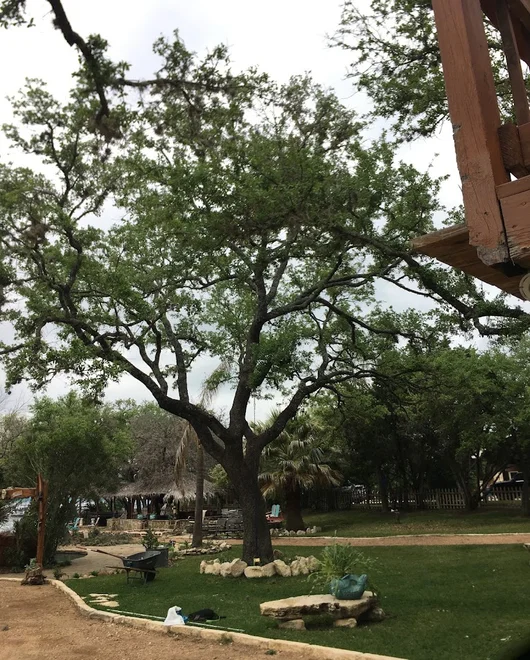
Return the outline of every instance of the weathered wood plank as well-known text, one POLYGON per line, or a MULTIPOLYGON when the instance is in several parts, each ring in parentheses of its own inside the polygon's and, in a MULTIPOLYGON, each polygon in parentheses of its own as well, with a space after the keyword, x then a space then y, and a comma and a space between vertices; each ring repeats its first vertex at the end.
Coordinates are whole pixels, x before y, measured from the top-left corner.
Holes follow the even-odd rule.
POLYGON ((508 261, 508 256, 500 208, 494 187, 510 180, 504 165, 497 131, 501 123, 483 22, 480 0, 432 0, 435 15, 450 113, 453 126, 457 161, 460 174, 470 243, 479 249, 480 258, 490 265, 508 261))
POLYGON ((519 287, 520 275, 510 277, 500 268, 495 268, 487 265, 478 257, 476 249, 469 244, 468 228, 464 225, 457 225, 415 238, 412 242, 412 246, 415 251, 433 258, 491 285, 515 296, 521 298, 519 287))
POLYGON ((501 198, 502 211, 504 216, 510 254, 514 262, 523 267, 530 268, 530 184, 529 188, 520 192, 501 198))
POLYGON ((525 177, 515 181, 511 181, 505 184, 497 186, 496 191, 499 200, 502 200, 503 198, 518 194, 525 191, 530 190, 530 177, 525 177))
POLYGON ((36 488, 7 488, 0 491, 0 499, 9 500, 24 498, 30 498, 36 496, 36 488))
POLYGON ((500 31, 507 64, 514 105, 514 111, 516 119, 518 125, 530 122, 530 111, 527 93, 522 71, 520 54, 516 40, 513 23, 506 0, 497 0, 497 13, 500 31))
POLYGON ((506 123, 501 126, 498 131, 500 140, 501 150, 505 168, 517 178, 521 178, 530 174, 530 172, 525 165, 519 133, 517 126, 512 123, 506 123))
POLYGON ((518 129, 521 148, 524 163, 526 167, 530 168, 530 123, 526 123, 528 124, 519 125, 518 129))
POLYGON ((517 18, 522 24, 524 28, 530 32, 530 0, 508 0, 508 4, 511 12, 513 16, 517 18))
MULTIPOLYGON (((520 56, 523 61, 530 65, 530 42, 527 24, 530 20, 527 8, 530 5, 529 0, 508 0, 510 11, 513 17, 519 19, 514 21, 513 28, 520 56)), ((495 28, 499 29, 499 22, 497 14, 497 0, 481 0, 482 10, 495 28)))

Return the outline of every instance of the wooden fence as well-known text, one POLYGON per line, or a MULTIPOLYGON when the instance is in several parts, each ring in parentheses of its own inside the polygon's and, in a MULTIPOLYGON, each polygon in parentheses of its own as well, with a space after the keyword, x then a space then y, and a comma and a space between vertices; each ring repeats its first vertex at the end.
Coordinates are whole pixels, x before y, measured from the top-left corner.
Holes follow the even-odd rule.
MULTIPOLYGON (((381 496, 376 489, 363 492, 338 489, 332 491, 307 493, 304 499, 304 506, 322 511, 353 509, 380 509, 382 505, 381 496)), ((390 493, 388 499, 391 508, 404 509, 404 508, 413 509, 421 508, 426 509, 464 509, 465 505, 462 492, 454 488, 428 490, 421 495, 409 491, 406 503, 403 494, 390 493)), ((503 488, 502 486, 491 490, 489 494, 485 495, 480 503, 481 507, 491 505, 521 506, 522 488, 517 486, 503 488)))

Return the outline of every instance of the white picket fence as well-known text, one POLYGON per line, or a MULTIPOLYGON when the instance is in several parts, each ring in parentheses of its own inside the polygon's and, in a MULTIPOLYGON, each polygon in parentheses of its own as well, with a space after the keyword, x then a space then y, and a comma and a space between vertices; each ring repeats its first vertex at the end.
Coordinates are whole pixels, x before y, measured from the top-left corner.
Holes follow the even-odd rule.
MULTIPOLYGON (((436 490, 426 491, 423 495, 423 507, 427 509, 461 509, 465 508, 464 498, 461 492, 457 489, 434 489, 436 490)), ((501 503, 510 506, 521 506, 522 491, 521 487, 495 488, 481 500, 480 506, 492 505, 501 503)), ((380 495, 377 491, 372 491, 361 501, 352 501, 352 508, 379 508, 383 505, 380 495)), ((408 498, 408 508, 413 509, 419 506, 421 499, 416 493, 410 492, 408 498)), ((392 494, 389 498, 389 502, 392 507, 395 501, 398 507, 403 505, 403 501, 399 502, 392 494)))

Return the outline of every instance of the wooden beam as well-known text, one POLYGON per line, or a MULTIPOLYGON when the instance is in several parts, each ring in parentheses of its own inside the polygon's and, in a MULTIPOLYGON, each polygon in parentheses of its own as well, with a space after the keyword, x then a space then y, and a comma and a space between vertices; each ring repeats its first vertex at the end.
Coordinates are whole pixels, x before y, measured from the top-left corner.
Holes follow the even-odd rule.
POLYGON ((517 124, 524 124, 530 122, 530 112, 527 93, 522 71, 520 55, 515 35, 513 22, 510 14, 506 0, 497 0, 497 14, 499 22, 499 27, 503 44, 509 76, 513 99, 514 107, 514 113, 516 118, 517 124))
POLYGON ((519 139, 524 163, 527 168, 530 168, 530 123, 518 126, 519 139))
POLYGON ((513 16, 517 18, 521 23, 524 27, 530 34, 530 0, 508 0, 509 9, 513 16))
MULTIPOLYGON (((514 17, 513 26, 516 40, 521 59, 530 66, 530 34, 526 22, 530 19, 525 7, 529 4, 529 0, 508 0, 512 17, 514 17), (521 21, 521 16, 526 20, 521 21)), ((488 18, 492 25, 499 30, 499 22, 497 14, 497 0, 480 0, 483 12, 488 18)))
POLYGON ((498 186, 496 190, 498 198, 501 200, 507 197, 513 196, 525 191, 530 190, 530 178, 523 178, 516 181, 511 181, 505 184, 498 186))
POLYGON ((415 251, 433 258, 451 267, 462 271, 467 274, 517 297, 522 298, 519 289, 520 274, 511 277, 505 273, 502 268, 495 268, 487 265, 478 257, 476 249, 469 244, 469 235, 466 225, 457 225, 418 237, 412 241, 412 246, 415 251))
POLYGON ((7 488, 0 491, 0 499, 7 500, 11 500, 25 498, 32 498, 36 496, 36 488, 7 488))
POLYGON ((38 511, 37 534, 37 543, 36 560, 38 565, 42 568, 44 567, 45 532, 45 527, 48 491, 48 483, 43 479, 41 474, 39 472, 37 483, 37 492, 36 496, 38 500, 38 511))
POLYGON ((530 174, 525 164, 519 132, 517 126, 512 123, 502 124, 498 131, 504 165, 507 170, 517 178, 521 178, 530 174))
POLYGON ((497 130, 501 124, 493 77, 484 28, 480 0, 432 0, 434 10, 454 138, 458 166, 460 174, 470 243, 477 248, 480 258, 489 265, 501 263, 508 260, 508 255, 500 207, 495 191, 496 186, 509 181, 509 175, 505 169, 497 130))
POLYGON ((500 201, 504 217, 511 259, 522 268, 530 269, 530 176, 498 187, 497 191, 500 201))

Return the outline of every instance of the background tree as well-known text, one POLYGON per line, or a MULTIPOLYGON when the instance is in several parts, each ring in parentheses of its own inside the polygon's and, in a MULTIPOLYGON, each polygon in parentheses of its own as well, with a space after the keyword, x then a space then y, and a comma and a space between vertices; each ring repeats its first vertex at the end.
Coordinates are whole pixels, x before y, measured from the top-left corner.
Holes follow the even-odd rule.
POLYGON ((503 428, 508 437, 510 444, 510 462, 516 463, 523 474, 522 503, 522 511, 524 516, 530 516, 530 373, 529 369, 530 359, 530 339, 526 336, 515 342, 502 346, 497 346, 495 350, 496 370, 496 376, 503 384, 505 399, 503 428))
MULTIPOLYGON (((342 476, 336 466, 340 461, 338 451, 326 445, 323 431, 308 414, 299 414, 296 418, 291 420, 279 436, 267 446, 263 454, 259 478, 264 496, 268 498, 280 498, 285 506, 285 524, 287 530, 306 530, 302 515, 302 492, 318 488, 337 486, 341 483, 342 476)), ((274 423, 275 413, 270 420, 265 424, 265 428, 274 423)))
MULTIPOLYGON (((121 479, 126 482, 135 482, 141 484, 151 492, 158 490, 162 493, 174 479, 173 469, 179 445, 179 440, 185 427, 184 421, 162 410, 153 402, 140 405, 128 404, 127 409, 129 421, 131 440, 131 452, 127 457, 120 471, 121 479)), ((153 505, 159 514, 163 502, 155 500, 153 505)), ((131 509, 134 503, 130 502, 131 509)))
MULTIPOLYGON (((118 475, 118 467, 124 455, 130 449, 129 436, 125 419, 109 406, 98 405, 71 393, 56 401, 46 398, 36 401, 32 408, 32 418, 26 433, 18 439, 9 457, 8 479, 18 486, 34 486, 39 471, 49 483, 49 494, 46 523, 45 562, 52 561, 58 543, 64 538, 67 523, 74 515, 76 501, 82 496, 87 497, 104 489, 108 490, 114 485, 118 475)), ((19 524, 18 537, 19 561, 23 566, 35 553, 37 533, 36 528, 36 508, 34 505, 19 524)))

